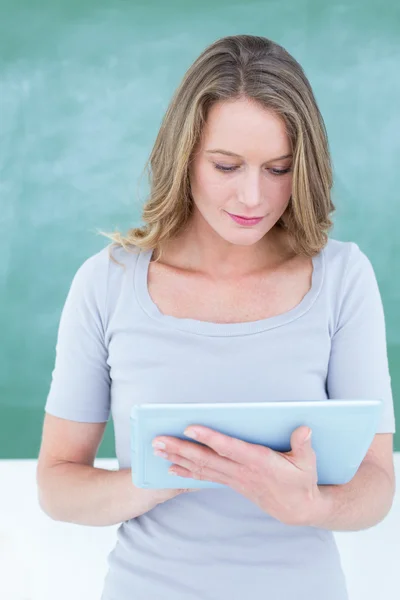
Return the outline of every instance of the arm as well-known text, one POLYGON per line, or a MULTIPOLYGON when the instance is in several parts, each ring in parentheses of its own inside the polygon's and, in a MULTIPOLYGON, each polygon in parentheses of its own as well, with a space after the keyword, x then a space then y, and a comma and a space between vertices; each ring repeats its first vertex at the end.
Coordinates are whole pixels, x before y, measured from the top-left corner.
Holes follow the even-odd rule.
POLYGON ((93 462, 105 428, 106 423, 80 423, 59 418, 52 415, 46 415, 44 423, 42 442, 38 461, 37 478, 39 504, 44 512, 54 520, 93 526, 106 526, 116 524, 136 517, 150 510, 160 503, 181 493, 183 490, 149 490, 135 487, 131 479, 131 469, 112 471, 93 467, 93 462))
POLYGON ((311 525, 334 530, 360 530, 374 526, 387 515, 392 505, 395 491, 395 478, 393 462, 393 434, 395 430, 394 408, 388 364, 384 311, 376 278, 370 261, 356 244, 352 244, 352 250, 343 280, 336 325, 331 344, 331 353, 328 367, 327 382, 328 398, 383 399, 383 412, 372 444, 353 479, 345 485, 319 486, 321 494, 321 508, 311 525))
MULTIPOLYGON (((381 466, 372 461, 364 460, 352 480, 345 485, 324 485, 318 486, 321 493, 321 499, 320 510, 316 512, 312 521, 307 525, 335 531, 356 531, 366 529, 374 526, 383 520, 389 512, 392 506, 395 493, 395 482, 381 466)), ((386 438, 387 446, 391 445, 392 434, 377 434, 382 438, 386 438)))
POLYGON ((93 464, 110 412, 110 393, 111 381, 107 359, 108 351, 105 342, 105 316, 108 263, 108 256, 103 252, 89 258, 78 270, 72 282, 61 316, 58 333, 55 366, 45 408, 46 412, 37 470, 37 482, 40 506, 52 519, 88 525, 110 525, 133 518, 149 510, 161 502, 183 492, 180 490, 148 490, 135 487, 131 479, 131 470, 112 471, 95 468, 93 464))

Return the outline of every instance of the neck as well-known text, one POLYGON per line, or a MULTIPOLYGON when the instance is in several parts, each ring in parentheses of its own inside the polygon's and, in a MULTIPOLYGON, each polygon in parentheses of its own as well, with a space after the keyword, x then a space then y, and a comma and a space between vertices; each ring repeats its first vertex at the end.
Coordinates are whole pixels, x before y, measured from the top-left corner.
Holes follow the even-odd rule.
POLYGON ((285 242, 285 236, 283 231, 275 229, 271 230, 260 240, 254 244, 246 246, 235 244, 228 242, 213 232, 215 236, 204 236, 195 230, 188 230, 184 234, 170 241, 164 248, 161 262, 173 267, 202 274, 211 279, 222 280, 233 280, 250 276, 264 270, 273 268, 292 255, 285 242))

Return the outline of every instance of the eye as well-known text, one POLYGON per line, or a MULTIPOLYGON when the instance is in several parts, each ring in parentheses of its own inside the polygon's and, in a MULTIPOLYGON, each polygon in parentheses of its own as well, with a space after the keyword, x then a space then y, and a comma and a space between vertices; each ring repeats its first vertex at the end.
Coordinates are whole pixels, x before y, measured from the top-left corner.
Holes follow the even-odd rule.
POLYGON ((271 172, 275 175, 280 176, 278 175, 283 175, 290 172, 291 170, 291 168, 286 168, 288 169, 281 170, 275 169, 271 169, 271 172))
MULTIPOLYGON (((217 164, 215 164, 215 168, 223 172, 232 172, 238 169, 240 167, 236 166, 231 166, 229 167, 217 164)), ((283 170, 275 169, 270 169, 271 173, 276 176, 280 176, 286 174, 291 171, 291 168, 288 168, 283 170)))
POLYGON ((215 168, 224 172, 228 172, 236 170, 238 167, 236 166, 226 167, 222 165, 216 164, 215 163, 215 168))

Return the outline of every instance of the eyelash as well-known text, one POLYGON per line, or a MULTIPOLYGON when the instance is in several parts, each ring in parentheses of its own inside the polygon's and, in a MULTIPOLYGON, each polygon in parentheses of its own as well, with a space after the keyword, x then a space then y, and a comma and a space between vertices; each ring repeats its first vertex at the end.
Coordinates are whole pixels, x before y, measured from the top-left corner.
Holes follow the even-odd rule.
MULTIPOLYGON (((215 164, 216 169, 226 173, 227 172, 231 172, 235 171, 238 167, 237 166, 231 167, 225 167, 222 165, 215 164)), ((291 171, 291 168, 287 168, 289 169, 281 170, 271 169, 272 174, 276 176, 280 176, 285 174, 291 171)))

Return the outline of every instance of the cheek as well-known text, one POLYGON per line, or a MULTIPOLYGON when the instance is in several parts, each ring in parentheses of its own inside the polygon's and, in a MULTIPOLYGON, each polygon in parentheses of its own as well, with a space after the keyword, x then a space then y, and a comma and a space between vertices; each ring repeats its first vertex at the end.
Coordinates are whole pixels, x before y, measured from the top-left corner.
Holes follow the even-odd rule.
POLYGON ((287 177, 283 176, 282 179, 273 181, 274 182, 266 181, 265 193, 266 197, 271 199, 276 206, 283 206, 287 204, 290 198, 292 191, 292 177, 287 177))
POLYGON ((287 179, 283 182, 282 189, 284 194, 289 198, 292 192, 292 178, 291 174, 290 176, 286 178, 287 179))
POLYGON ((208 168, 204 168, 197 171, 196 175, 191 182, 192 191, 195 201, 203 205, 216 206, 224 202, 225 200, 230 198, 235 191, 236 187, 233 181, 224 180, 219 173, 214 172, 208 168))

